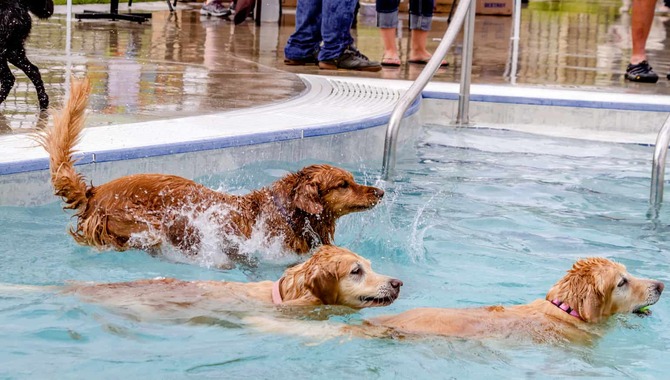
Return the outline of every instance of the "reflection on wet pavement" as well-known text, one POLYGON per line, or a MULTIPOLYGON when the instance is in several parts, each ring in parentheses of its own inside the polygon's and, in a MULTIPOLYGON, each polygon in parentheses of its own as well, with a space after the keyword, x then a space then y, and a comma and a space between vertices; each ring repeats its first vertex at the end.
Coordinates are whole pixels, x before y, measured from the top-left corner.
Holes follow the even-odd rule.
MULTIPOLYGON (((180 3, 173 14, 166 10, 152 11, 154 19, 142 25, 123 21, 94 20, 74 22, 71 52, 66 51, 66 19, 61 13, 48 20, 35 20, 32 34, 27 44, 28 57, 40 68, 54 108, 61 105, 69 74, 90 76, 94 85, 88 125, 100 125, 193 115, 242 108, 284 100, 297 95, 304 90, 304 84, 294 73, 359 76, 393 79, 415 79, 423 67, 415 64, 405 64, 398 68, 385 69, 378 73, 354 73, 347 71, 321 71, 315 66, 283 66, 283 46, 294 27, 294 13, 286 9, 280 24, 264 22, 260 28, 250 21, 234 27, 228 20, 203 16, 198 13, 199 3, 180 3)), ((522 11, 521 36, 516 64, 512 65, 512 17, 476 16, 473 83, 556 86, 628 93, 670 94, 669 81, 664 78, 670 67, 670 54, 666 30, 670 25, 670 17, 656 16, 648 44, 649 60, 662 78, 656 85, 625 82, 622 77, 630 51, 630 15, 619 12, 620 1, 608 0, 531 2, 522 11)), ((0 133, 27 131, 35 127, 39 116, 35 91, 23 73, 11 67, 17 78, 15 87, 0 108, 0 133)), ((360 50, 372 59, 380 60, 383 48, 373 17, 365 6, 359 16, 358 28, 352 31, 360 50)), ((456 82, 460 79, 459 61, 461 49, 460 36, 447 58, 451 66, 439 70, 434 80, 456 82)), ((447 26, 446 17, 436 16, 429 38, 429 49, 434 49, 447 26)), ((406 17, 398 41, 404 59, 408 50, 408 33, 406 17)), ((142 3, 138 3, 135 10, 141 10, 142 3)))

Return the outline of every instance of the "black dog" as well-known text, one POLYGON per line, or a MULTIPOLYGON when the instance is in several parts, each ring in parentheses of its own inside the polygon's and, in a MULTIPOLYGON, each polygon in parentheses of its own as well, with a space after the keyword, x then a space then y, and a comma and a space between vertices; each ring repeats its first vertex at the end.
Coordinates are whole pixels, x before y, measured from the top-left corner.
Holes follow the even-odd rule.
POLYGON ((44 110, 48 108, 49 100, 38 68, 29 61, 25 53, 24 44, 30 33, 32 25, 32 21, 29 11, 40 18, 45 19, 51 16, 54 10, 53 0, 0 0, 0 103, 4 102, 15 82, 15 78, 9 68, 8 62, 20 69, 25 73, 35 86, 38 97, 40 109, 44 110))

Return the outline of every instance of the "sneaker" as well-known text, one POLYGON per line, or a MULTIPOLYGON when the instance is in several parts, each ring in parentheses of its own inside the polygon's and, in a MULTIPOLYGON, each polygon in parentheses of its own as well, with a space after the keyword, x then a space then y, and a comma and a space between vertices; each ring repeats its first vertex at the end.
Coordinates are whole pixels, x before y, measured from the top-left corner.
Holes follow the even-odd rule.
POLYGON ((370 61, 366 56, 361 53, 353 46, 348 46, 339 57, 332 59, 319 62, 319 68, 326 70, 334 70, 341 69, 359 71, 369 71, 374 72, 379 71, 383 68, 380 63, 375 61, 370 61))
POLYGON ((213 16, 218 17, 223 17, 231 15, 231 11, 227 8, 218 0, 215 0, 209 3, 204 4, 200 10, 200 14, 213 16))
POLYGON ((284 60, 284 64, 290 66, 302 66, 307 65, 318 64, 318 60, 314 57, 307 57, 305 58, 293 59, 285 58, 284 60))
POLYGON ((659 78, 657 74, 653 72, 652 68, 646 60, 636 64, 629 64, 627 67, 625 77, 627 79, 634 82, 651 83, 656 83, 659 78))

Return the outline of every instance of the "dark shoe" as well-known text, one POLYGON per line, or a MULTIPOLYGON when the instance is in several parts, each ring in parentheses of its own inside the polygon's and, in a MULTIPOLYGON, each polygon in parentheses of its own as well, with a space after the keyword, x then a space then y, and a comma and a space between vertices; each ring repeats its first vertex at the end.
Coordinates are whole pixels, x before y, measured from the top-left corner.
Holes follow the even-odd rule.
POLYGON ((370 61, 366 56, 361 53, 353 46, 348 46, 338 58, 322 61, 319 62, 319 68, 326 70, 334 70, 341 69, 359 71, 369 71, 374 72, 379 71, 383 68, 380 63, 375 61, 370 61))
POLYGON ((296 59, 285 58, 284 60, 284 64, 286 65, 293 66, 302 66, 307 65, 318 64, 318 60, 315 55, 314 56, 308 57, 296 59))
POLYGON ((316 48, 312 53, 312 55, 307 57, 292 59, 294 58, 286 58, 284 59, 284 63, 285 65, 294 66, 301 66, 314 64, 314 65, 318 64, 318 54, 319 52, 316 48))
POLYGON ((652 68, 646 60, 636 64, 629 64, 627 67, 625 77, 626 79, 634 82, 651 83, 656 83, 659 78, 657 74, 653 72, 652 68))

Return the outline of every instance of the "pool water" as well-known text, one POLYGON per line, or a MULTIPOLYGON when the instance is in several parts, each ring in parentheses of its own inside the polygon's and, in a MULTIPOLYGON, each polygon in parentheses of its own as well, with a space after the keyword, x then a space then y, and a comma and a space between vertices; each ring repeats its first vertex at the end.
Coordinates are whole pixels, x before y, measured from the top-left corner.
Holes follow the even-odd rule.
MULTIPOLYGON (((375 270, 404 280, 400 298, 390 307, 366 309, 354 314, 332 316, 330 322, 357 322, 367 317, 423 306, 469 307, 493 304, 515 305, 541 298, 578 258, 601 255, 624 263, 634 275, 655 278, 670 284, 670 232, 667 207, 655 221, 647 217, 652 147, 551 138, 492 129, 449 129, 427 126, 416 146, 405 150, 398 159, 396 182, 378 182, 379 165, 342 165, 355 173, 356 180, 385 187, 387 194, 383 202, 371 211, 347 215, 338 222, 336 242, 371 259, 375 270)), ((450 340, 438 338, 416 340, 334 339, 325 341, 259 332, 228 321, 226 316, 200 324, 185 324, 172 321, 139 320, 69 296, 0 287, 0 378, 141 378, 145 379, 214 378, 550 378, 573 377, 664 378, 670 369, 667 359, 670 342, 670 301, 663 295, 648 318, 625 314, 609 321, 609 332, 593 346, 550 346, 521 342, 450 340)), ((0 207, 0 239, 1 243, 0 284, 57 285, 69 280, 109 282, 164 276, 186 279, 215 279, 241 281, 278 278, 286 264, 295 261, 295 257, 260 250, 261 266, 224 271, 152 257, 142 252, 100 252, 76 245, 65 230, 70 218, 55 201, 39 207, 0 207)), ((285 173, 310 163, 266 162, 197 179, 210 187, 241 193, 268 184, 285 173)))

